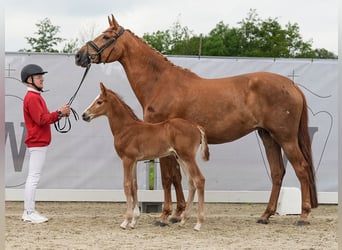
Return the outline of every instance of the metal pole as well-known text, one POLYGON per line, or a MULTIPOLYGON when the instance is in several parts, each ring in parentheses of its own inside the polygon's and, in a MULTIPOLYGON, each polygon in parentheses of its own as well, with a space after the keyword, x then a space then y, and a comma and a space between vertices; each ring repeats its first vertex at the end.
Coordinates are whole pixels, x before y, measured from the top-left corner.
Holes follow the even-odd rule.
POLYGON ((198 55, 198 59, 200 59, 202 50, 202 33, 200 33, 199 40, 199 48, 198 55))
POLYGON ((0 1, 0 13, 1 11, 0 18, 1 18, 0 25, 1 29, 0 30, 1 34, 3 34, 0 39, 1 39, 0 44, 0 103, 0 249, 5 249, 5 200, 4 196, 5 178, 5 99, 4 76, 4 71, 5 51, 4 46, 5 42, 4 39, 5 35, 4 24, 4 1, 0 1))

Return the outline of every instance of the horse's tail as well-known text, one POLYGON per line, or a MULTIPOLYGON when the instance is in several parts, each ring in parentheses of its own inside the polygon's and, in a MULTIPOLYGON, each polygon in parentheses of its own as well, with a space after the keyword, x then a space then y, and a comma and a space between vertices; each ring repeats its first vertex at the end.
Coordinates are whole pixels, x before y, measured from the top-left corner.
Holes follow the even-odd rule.
POLYGON ((197 126, 200 132, 201 136, 201 156, 203 161, 208 161, 209 159, 209 154, 210 156, 209 149, 207 141, 207 138, 205 133, 204 128, 198 125, 199 126, 197 126))
POLYGON ((318 206, 318 202, 316 184, 315 175, 315 171, 313 163, 312 156, 311 142, 309 134, 308 123, 308 108, 307 104, 306 99, 303 93, 299 88, 299 87, 295 85, 299 92, 302 96, 303 102, 302 114, 300 120, 298 138, 299 145, 303 155, 308 165, 307 171, 309 176, 310 194, 311 206, 312 208, 316 208, 318 206))

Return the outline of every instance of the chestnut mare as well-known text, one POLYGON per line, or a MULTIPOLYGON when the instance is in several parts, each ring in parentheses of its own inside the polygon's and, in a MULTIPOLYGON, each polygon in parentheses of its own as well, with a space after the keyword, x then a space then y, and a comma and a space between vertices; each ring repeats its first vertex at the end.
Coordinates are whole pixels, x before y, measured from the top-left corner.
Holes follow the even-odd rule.
POLYGON ((114 145, 117 153, 123 162, 124 174, 124 190, 126 197, 127 206, 125 218, 120 227, 125 229, 128 225, 134 228, 140 214, 138 206, 136 169, 137 161, 148 160, 173 155, 182 168, 188 179, 189 195, 185 211, 182 215, 182 225, 189 218, 196 190, 198 193, 198 219, 194 229, 199 231, 204 219, 204 191, 205 179, 200 170, 196 162, 196 154, 201 144, 202 159, 205 161, 209 160, 209 153, 206 136, 202 128, 194 123, 180 118, 176 118, 157 123, 150 123, 144 122, 138 119, 130 107, 119 98, 116 93, 108 89, 100 82, 101 93, 90 106, 82 115, 83 120, 89 122, 93 119, 102 115, 107 116, 112 133, 115 138, 114 145))
MULTIPOLYGON (((293 167, 301 185, 302 203, 302 210, 297 225, 307 224, 307 218, 312 208, 318 207, 315 178, 308 127, 308 114, 305 96, 298 87, 289 79, 281 75, 265 72, 259 72, 218 79, 205 79, 188 70, 175 65, 164 56, 130 31, 121 27, 113 16, 108 18, 109 26, 104 32, 81 48, 75 56, 75 63, 80 66, 85 67, 90 63, 108 63, 118 61, 122 64, 131 86, 143 109, 144 120, 150 122, 157 122, 176 117, 194 121, 205 129, 209 144, 219 144, 233 141, 253 131, 257 130, 263 142, 270 167, 272 182, 272 189, 267 207, 258 222, 265 224, 269 223, 269 217, 275 213, 280 190, 285 172, 281 151, 283 151, 293 167)), ((177 209, 173 217, 177 220, 185 205, 184 196, 182 191, 180 171, 174 168, 175 160, 171 157, 160 159, 164 199, 163 211, 160 220, 165 224, 172 210, 171 191, 171 184, 174 184, 177 198, 177 209)))

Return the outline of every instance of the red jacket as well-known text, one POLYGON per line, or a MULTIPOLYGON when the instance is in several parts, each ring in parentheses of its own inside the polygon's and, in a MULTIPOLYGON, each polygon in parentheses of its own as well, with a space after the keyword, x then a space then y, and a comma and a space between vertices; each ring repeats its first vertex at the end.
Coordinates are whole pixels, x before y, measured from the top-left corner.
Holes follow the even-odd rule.
POLYGON ((57 111, 50 113, 45 102, 43 98, 39 92, 29 88, 25 96, 23 104, 23 109, 24 117, 27 133, 25 139, 25 144, 29 147, 39 147, 48 146, 51 141, 51 131, 50 124, 51 124, 59 120, 59 116, 57 111))

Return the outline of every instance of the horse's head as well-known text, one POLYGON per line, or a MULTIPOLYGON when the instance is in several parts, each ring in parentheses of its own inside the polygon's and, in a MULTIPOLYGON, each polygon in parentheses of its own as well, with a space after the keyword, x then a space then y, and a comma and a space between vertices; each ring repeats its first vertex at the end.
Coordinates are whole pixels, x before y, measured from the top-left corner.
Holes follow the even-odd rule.
POLYGON ((107 106, 109 105, 105 105, 108 103, 107 98, 107 89, 102 82, 100 82, 100 86, 101 92, 96 98, 90 106, 83 112, 82 117, 83 120, 89 122, 93 119, 102 115, 106 115, 107 111, 107 106))
POLYGON ((113 15, 110 17, 112 18, 108 17, 109 27, 102 34, 98 36, 93 40, 88 42, 76 53, 75 57, 75 61, 76 65, 84 67, 91 63, 106 63, 116 61, 120 57, 122 49, 115 45, 117 40, 124 32, 124 28, 119 25, 115 19, 113 15))

